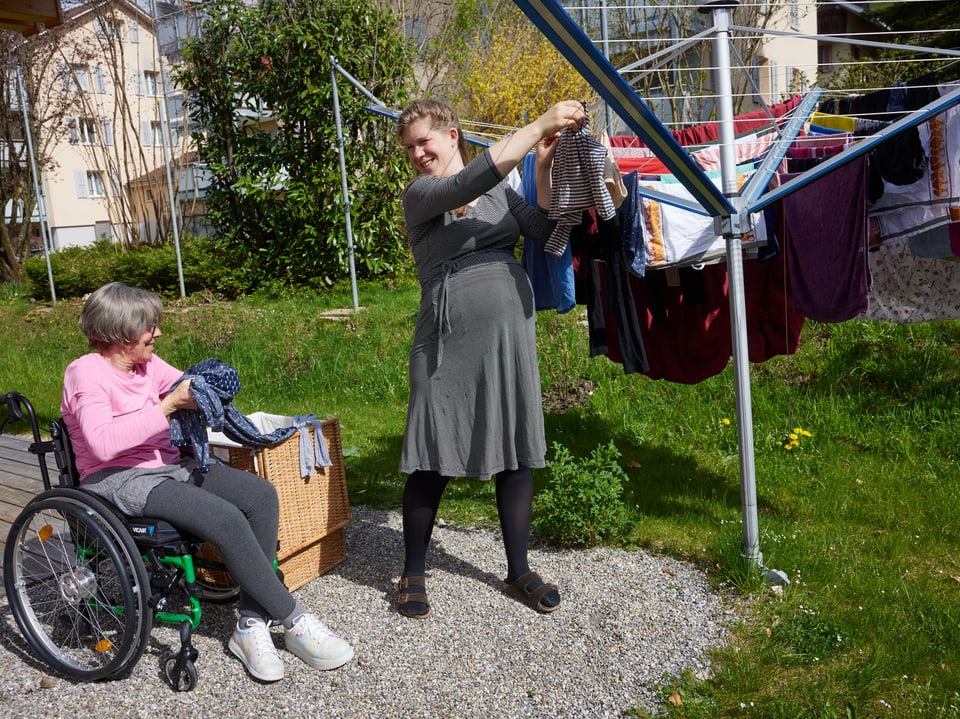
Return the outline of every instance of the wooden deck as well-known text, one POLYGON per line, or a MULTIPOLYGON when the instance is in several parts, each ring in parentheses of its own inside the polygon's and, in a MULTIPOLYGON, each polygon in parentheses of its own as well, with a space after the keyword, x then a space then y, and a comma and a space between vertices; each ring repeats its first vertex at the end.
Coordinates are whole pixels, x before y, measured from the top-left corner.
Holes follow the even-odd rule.
MULTIPOLYGON (((7 536, 12 523, 25 505, 30 499, 43 490, 40 468, 37 457, 29 452, 28 448, 32 440, 27 437, 5 434, 0 434, 0 567, 2 567, 4 549, 7 536)), ((4 593, 0 586, 0 597, 4 593)), ((51 456, 47 462, 53 461, 51 456)))

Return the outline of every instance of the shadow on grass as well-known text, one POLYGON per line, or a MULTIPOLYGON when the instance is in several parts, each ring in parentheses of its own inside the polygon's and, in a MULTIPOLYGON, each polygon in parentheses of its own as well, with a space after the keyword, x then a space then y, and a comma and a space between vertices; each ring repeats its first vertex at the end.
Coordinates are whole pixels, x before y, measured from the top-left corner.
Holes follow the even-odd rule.
MULTIPOLYGON (((729 472, 722 474, 698 462, 692 453, 681 454, 662 446, 634 443, 623 430, 593 415, 571 413, 545 415, 548 441, 547 468, 533 472, 538 490, 548 485, 551 478, 549 464, 553 454, 552 442, 564 443, 575 457, 586 457, 598 446, 613 441, 621 454, 620 462, 629 480, 624 489, 624 502, 638 515, 656 518, 685 518, 696 523, 719 522, 741 507, 739 474, 736 462, 731 463, 729 472)), ((369 437, 364 447, 353 452, 345 440, 345 461, 351 502, 382 509, 400 507, 406 475, 398 473, 403 431, 369 437)), ((493 483, 472 481, 450 483, 443 500, 493 500, 493 483)), ((778 511, 765 498, 759 498, 759 507, 762 512, 778 511)))
MULTIPOLYGON (((624 489, 624 502, 638 515, 655 518, 691 518, 695 523, 714 522, 729 518, 731 511, 739 511, 741 505, 739 471, 735 457, 728 473, 723 474, 698 462, 693 452, 678 453, 664 446, 647 443, 638 444, 625 430, 596 416, 573 412, 560 415, 547 415, 547 435, 564 444, 575 457, 586 457, 596 448, 612 441, 621 454, 619 462, 629 478, 624 489)), ((548 468, 540 472, 538 484, 545 486, 550 479, 549 463, 553 455, 552 446, 548 446, 548 468)), ((758 502, 762 512, 777 510, 767 502, 761 498, 758 502)))

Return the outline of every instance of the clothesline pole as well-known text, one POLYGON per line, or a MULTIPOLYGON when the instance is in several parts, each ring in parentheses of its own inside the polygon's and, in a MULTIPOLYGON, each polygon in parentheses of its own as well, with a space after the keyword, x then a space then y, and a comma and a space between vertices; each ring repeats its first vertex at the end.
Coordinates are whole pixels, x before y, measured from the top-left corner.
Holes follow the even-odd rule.
POLYGON ((749 217, 744 211, 737 184, 733 98, 731 77, 730 30, 733 8, 739 5, 739 0, 699 0, 698 9, 702 12, 712 12, 715 32, 713 43, 714 69, 720 149, 721 189, 736 210, 734 214, 723 215, 716 218, 717 230, 725 239, 732 340, 732 357, 734 374, 742 512, 742 556, 753 566, 764 572, 767 582, 779 584, 787 583, 787 576, 777 570, 765 569, 759 543, 752 409, 742 253, 742 239, 749 217))
POLYGON ((332 54, 329 58, 331 65, 331 76, 334 112, 342 190, 342 196, 344 207, 346 237, 348 248, 348 260, 351 283, 353 308, 355 312, 359 309, 352 228, 349 188, 346 169, 343 135, 336 75, 339 67, 335 58, 332 54))

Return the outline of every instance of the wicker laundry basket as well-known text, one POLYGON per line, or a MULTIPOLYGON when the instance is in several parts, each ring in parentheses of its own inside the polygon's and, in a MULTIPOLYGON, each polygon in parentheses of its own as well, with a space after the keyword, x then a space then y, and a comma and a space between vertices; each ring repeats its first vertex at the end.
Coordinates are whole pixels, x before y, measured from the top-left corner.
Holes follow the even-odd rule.
MULTIPOLYGON (((313 468, 309 476, 301 476, 299 432, 280 443, 256 450, 220 441, 217 435, 211 435, 211 452, 234 467, 258 474, 271 482, 277 490, 280 509, 277 558, 288 589, 294 590, 332 569, 346 559, 345 527, 350 521, 350 510, 343 459, 339 419, 334 417, 321 421, 321 428, 332 466, 313 468)), ((255 412, 248 417, 266 432, 278 426, 292 426, 294 418, 255 412)), ((309 433, 310 446, 313 447, 315 429, 311 426, 301 430, 309 433)))

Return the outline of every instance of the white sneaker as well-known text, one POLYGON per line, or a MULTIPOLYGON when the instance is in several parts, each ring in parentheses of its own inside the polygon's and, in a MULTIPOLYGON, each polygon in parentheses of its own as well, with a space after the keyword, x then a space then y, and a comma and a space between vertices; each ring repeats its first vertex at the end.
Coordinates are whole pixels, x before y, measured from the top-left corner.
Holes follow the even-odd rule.
POLYGON ((275 646, 270 632, 265 622, 256 619, 248 628, 243 629, 238 625, 228 643, 228 647, 232 653, 242 661, 251 675, 264 682, 272 682, 282 679, 284 675, 284 666, 275 646))
POLYGON ((285 643, 287 650, 296 655, 306 663, 316 669, 327 670, 338 668, 352 659, 354 655, 353 649, 346 641, 332 633, 320 620, 310 614, 305 614, 296 620, 292 628, 285 631, 285 643))

